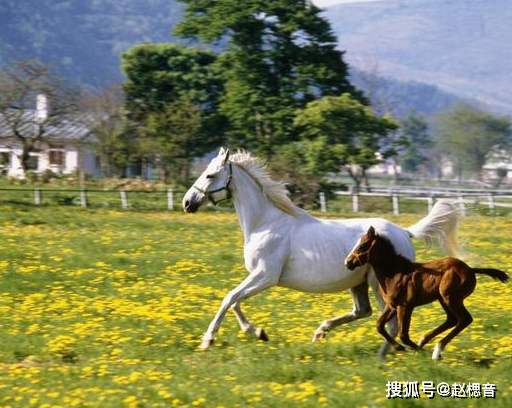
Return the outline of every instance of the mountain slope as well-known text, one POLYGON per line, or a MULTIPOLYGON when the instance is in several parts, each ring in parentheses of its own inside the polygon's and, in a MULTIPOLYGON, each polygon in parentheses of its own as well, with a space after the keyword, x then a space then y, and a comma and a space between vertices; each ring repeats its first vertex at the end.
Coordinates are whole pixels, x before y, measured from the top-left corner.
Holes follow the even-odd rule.
POLYGON ((133 45, 143 42, 168 42, 171 37, 170 31, 173 25, 181 19, 182 3, 165 0, 98 0, 86 1, 64 0, 1 0, 0 5, 0 66, 14 59, 36 59, 55 64, 60 72, 74 81, 94 86, 99 86, 121 80, 119 57, 119 53, 133 45))
POLYGON ((340 42, 340 47, 347 50, 347 61, 362 70, 378 63, 380 74, 403 80, 413 80, 434 84, 447 91, 478 100, 512 114, 512 31, 509 24, 512 19, 512 2, 508 0, 388 0, 381 2, 340 4, 330 7, 326 13, 340 42))
MULTIPOLYGON (((0 0, 0 67, 14 59, 38 59, 55 65, 59 72, 75 82, 95 88, 124 80, 120 71, 119 53, 136 44, 144 42, 168 42, 172 40, 171 29, 181 19, 183 4, 173 0, 93 0, 87 1, 65 0, 0 0)), ((371 7, 343 5, 328 9, 327 14, 340 37, 340 48, 350 50, 346 55, 350 61, 357 55, 382 55, 382 48, 375 43, 371 48, 365 39, 361 39, 361 32, 365 36, 378 21, 383 27, 379 30, 385 33, 387 17, 396 14, 393 7, 378 3, 368 3, 371 7)), ((392 81, 392 72, 376 72, 377 76, 386 73, 386 79, 378 79, 379 86, 386 95, 391 95, 399 115, 407 114, 409 110, 414 109, 421 113, 430 114, 446 108, 456 98, 433 87, 421 84, 422 78, 401 76, 402 82, 392 81)), ((368 84, 360 80, 360 75, 353 75, 352 79, 356 85, 369 93, 368 84)), ((398 46, 388 37, 385 48, 391 50, 398 46)), ((401 33, 403 43, 411 32, 401 33)), ((405 53, 396 51, 396 61, 405 53)))

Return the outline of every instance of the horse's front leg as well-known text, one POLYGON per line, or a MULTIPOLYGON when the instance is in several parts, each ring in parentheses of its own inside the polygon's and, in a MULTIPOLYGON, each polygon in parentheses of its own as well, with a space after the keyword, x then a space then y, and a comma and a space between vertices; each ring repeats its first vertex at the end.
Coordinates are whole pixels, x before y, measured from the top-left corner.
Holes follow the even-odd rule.
MULTIPOLYGON (((372 269, 368 275, 368 282, 372 287, 374 294, 376 300, 378 304, 381 311, 385 309, 386 305, 381 292, 379 283, 376 278, 375 274, 372 269)), ((397 318, 393 317, 387 324, 388 326, 387 331, 389 335, 394 339, 398 332, 398 325, 397 318)), ((383 345, 379 349, 378 355, 380 359, 385 360, 386 355, 389 351, 392 345, 389 341, 384 341, 383 345)))
POLYGON ((253 336, 260 340, 265 341, 265 342, 269 340, 267 335, 263 329, 255 326, 248 321, 241 309, 240 302, 235 302, 232 307, 232 309, 236 317, 241 328, 244 332, 253 336))
POLYGON ((353 311, 334 318, 323 321, 321 325, 317 329, 314 334, 312 341, 314 342, 324 338, 327 332, 338 326, 361 318, 369 316, 373 313, 368 295, 368 284, 366 281, 354 287, 349 289, 351 295, 354 303, 353 311))
POLYGON ((212 345, 215 336, 225 315, 229 308, 237 302, 244 299, 248 298, 277 283, 277 279, 260 269, 245 277, 244 281, 226 295, 216 315, 212 321, 203 337, 200 347, 202 349, 206 349, 212 345))

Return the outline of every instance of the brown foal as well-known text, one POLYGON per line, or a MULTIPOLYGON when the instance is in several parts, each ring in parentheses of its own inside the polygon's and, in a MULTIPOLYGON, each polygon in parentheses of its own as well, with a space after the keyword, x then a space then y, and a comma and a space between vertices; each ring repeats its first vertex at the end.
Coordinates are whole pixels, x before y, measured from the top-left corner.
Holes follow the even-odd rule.
POLYGON ((388 239, 375 233, 374 227, 370 227, 366 235, 361 238, 355 248, 346 258, 345 263, 350 270, 368 263, 372 266, 380 285, 381 292, 386 304, 377 324, 378 330, 397 351, 406 349, 386 332, 384 325, 396 315, 399 327, 399 336, 403 343, 415 349, 421 348, 439 334, 453 327, 453 330, 437 343, 431 358, 437 360, 448 343, 471 323, 473 319, 463 303, 464 299, 474 292, 476 284, 475 274, 485 274, 504 283, 509 279, 505 272, 494 269, 482 269, 472 268, 459 259, 451 257, 440 259, 425 263, 414 263, 398 253, 388 239), (416 306, 433 302, 438 299, 446 313, 447 319, 443 324, 421 337, 419 344, 415 344, 409 337, 410 322, 413 311, 416 306))

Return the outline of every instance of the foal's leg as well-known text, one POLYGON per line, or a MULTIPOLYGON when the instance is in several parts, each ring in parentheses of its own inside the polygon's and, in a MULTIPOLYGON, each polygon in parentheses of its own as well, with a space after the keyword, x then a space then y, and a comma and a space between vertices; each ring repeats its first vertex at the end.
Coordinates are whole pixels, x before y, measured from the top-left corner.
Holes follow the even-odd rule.
POLYGON ((441 353, 449 342, 458 334, 473 322, 473 318, 465 307, 462 299, 458 300, 447 301, 447 306, 457 318, 457 323, 454 329, 446 336, 437 343, 434 349, 432 356, 432 360, 437 360, 441 358, 441 353))
POLYGON ((422 347, 429 342, 438 335, 443 332, 456 325, 457 319, 455 316, 441 299, 440 302, 447 315, 446 321, 436 328, 422 336, 419 341, 418 346, 422 347))
POLYGON ((238 287, 228 293, 223 300, 220 308, 212 321, 203 337, 200 347, 201 349, 205 349, 213 344, 213 340, 227 311, 234 303, 252 296, 276 284, 275 279, 272 279, 270 275, 264 272, 256 271, 258 272, 253 272, 245 278, 243 282, 238 285, 238 287))
POLYGON ((385 324, 390 320, 395 317, 396 311, 389 306, 387 304, 384 310, 379 318, 377 322, 377 329, 380 334, 398 351, 403 351, 406 349, 400 344, 392 337, 388 333, 385 328, 385 324))
POLYGON ((244 332, 254 336, 258 339, 265 341, 269 340, 264 330, 255 326, 249 322, 243 313, 241 309, 240 302, 236 301, 231 307, 238 321, 241 328, 244 332))
MULTIPOLYGON (((376 300, 378 304, 381 311, 385 310, 386 304, 384 300, 380 291, 380 286, 378 281, 373 271, 368 274, 368 280, 372 287, 374 294, 376 300)), ((394 339, 398 332, 398 327, 397 318, 393 317, 387 324, 387 331, 390 336, 394 339)), ((386 354, 390 351, 391 343, 387 341, 385 341, 380 348, 378 355, 380 359, 385 359, 386 354)))
POLYGON ((399 336, 403 343, 409 346, 414 349, 418 349, 419 346, 411 340, 409 336, 410 324, 412 315, 414 308, 408 307, 399 306, 397 309, 397 314, 399 325, 399 336))
POLYGON ((366 281, 348 290, 353 298, 354 306, 352 312, 330 319, 323 321, 321 325, 315 331, 312 341, 314 342, 324 338, 327 332, 340 325, 365 317, 370 316, 372 312, 370 301, 368 295, 368 284, 366 281))

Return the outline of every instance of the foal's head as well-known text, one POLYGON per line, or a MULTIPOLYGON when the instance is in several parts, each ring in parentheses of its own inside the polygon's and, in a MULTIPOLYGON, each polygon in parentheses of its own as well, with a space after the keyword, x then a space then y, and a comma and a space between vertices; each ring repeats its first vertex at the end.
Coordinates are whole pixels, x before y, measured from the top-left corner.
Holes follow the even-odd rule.
POLYGON ((377 235, 373 226, 371 226, 368 230, 366 234, 361 237, 357 243, 354 248, 345 259, 345 265, 349 270, 353 270, 358 267, 362 266, 370 262, 370 255, 375 246, 379 239, 379 235, 377 235))

